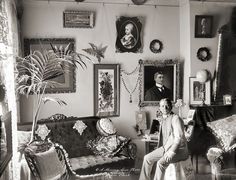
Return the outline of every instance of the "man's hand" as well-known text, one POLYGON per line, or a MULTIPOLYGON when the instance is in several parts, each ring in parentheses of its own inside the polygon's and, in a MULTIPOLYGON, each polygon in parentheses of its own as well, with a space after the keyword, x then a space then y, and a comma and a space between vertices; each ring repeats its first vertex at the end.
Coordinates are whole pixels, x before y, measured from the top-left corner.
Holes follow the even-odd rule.
POLYGON ((165 158, 166 162, 170 162, 176 153, 175 153, 172 151, 167 151, 164 155, 164 160, 165 158))

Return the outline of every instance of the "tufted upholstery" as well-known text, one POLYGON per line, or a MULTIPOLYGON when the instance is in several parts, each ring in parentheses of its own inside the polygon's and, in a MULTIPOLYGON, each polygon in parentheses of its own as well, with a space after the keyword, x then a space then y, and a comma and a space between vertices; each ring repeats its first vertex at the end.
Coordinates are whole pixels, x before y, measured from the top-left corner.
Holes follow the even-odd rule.
MULTIPOLYGON (((50 131, 47 137, 46 135, 46 140, 50 139, 53 143, 57 143, 61 144, 68 154, 69 158, 71 161, 72 168, 78 173, 82 174, 86 174, 95 173, 98 165, 102 169, 105 165, 108 167, 127 167, 129 168, 133 166, 134 160, 131 158, 124 156, 118 156, 111 158, 104 158, 100 156, 95 156, 93 152, 89 149, 88 149, 86 145, 88 141, 94 139, 100 135, 96 128, 97 121, 100 119, 97 117, 80 117, 82 118, 74 117, 69 117, 65 118, 64 116, 56 115, 55 114, 55 118, 51 117, 47 119, 43 119, 38 122, 38 126, 45 124, 50 131), (81 135, 77 130, 78 129, 73 128, 75 124, 78 120, 83 122, 87 126, 84 130, 81 135), (116 165, 121 163, 125 166, 116 165), (62 119, 59 118, 62 117, 62 119)), ((29 123, 24 124, 18 124, 18 130, 30 130, 32 125, 29 123)), ((41 140, 41 138, 35 133, 35 140, 41 140)), ((130 143, 127 148, 131 147, 130 143)), ((134 147, 131 151, 136 148, 134 147)))
MULTIPOLYGON (((82 180, 80 179, 87 180, 108 180, 112 179, 110 174, 108 173, 98 173, 91 175, 89 175, 81 176, 75 173, 72 169, 70 163, 68 159, 68 155, 62 146, 56 143, 55 144, 50 142, 44 141, 34 141, 34 142, 27 146, 24 153, 28 164, 34 177, 34 179, 39 180, 46 179, 42 177, 42 171, 41 173, 39 169, 40 165, 38 160, 37 162, 37 158, 38 154, 47 153, 53 148, 54 149, 55 149, 56 156, 59 162, 57 164, 54 160, 51 164, 47 163, 43 164, 44 168, 48 169, 48 168, 56 166, 62 166, 64 170, 61 173, 60 177, 55 178, 51 178, 49 179, 66 180, 82 180)), ((56 173, 52 170, 50 170, 48 175, 50 176, 56 173)))

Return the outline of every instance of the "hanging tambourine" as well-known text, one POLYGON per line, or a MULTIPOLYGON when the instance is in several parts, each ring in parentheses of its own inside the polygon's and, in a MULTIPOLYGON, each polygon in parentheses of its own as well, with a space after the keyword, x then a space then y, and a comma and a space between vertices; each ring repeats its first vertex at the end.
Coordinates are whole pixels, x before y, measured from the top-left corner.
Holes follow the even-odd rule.
POLYGON ((132 0, 132 2, 136 5, 140 5, 144 4, 147 0, 132 0))
POLYGON ((210 50, 206 47, 202 47, 198 49, 197 54, 197 58, 202 61, 207 61, 211 59, 211 55, 210 50))
POLYGON ((154 53, 160 53, 162 51, 163 47, 163 45, 161 41, 156 39, 152 41, 151 40, 150 46, 150 50, 154 53))

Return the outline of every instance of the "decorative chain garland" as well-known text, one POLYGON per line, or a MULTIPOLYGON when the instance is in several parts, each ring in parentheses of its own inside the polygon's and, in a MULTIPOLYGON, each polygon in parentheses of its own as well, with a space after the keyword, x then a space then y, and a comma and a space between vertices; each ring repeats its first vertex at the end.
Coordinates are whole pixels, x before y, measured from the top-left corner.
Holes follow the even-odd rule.
POLYGON ((129 90, 126 84, 122 75, 121 74, 121 79, 124 86, 126 90, 130 95, 130 99, 129 102, 132 103, 132 95, 135 91, 137 89, 139 80, 140 79, 138 76, 134 89, 131 91, 129 90))
POLYGON ((139 66, 139 64, 138 64, 133 71, 129 72, 126 72, 123 70, 120 71, 127 75, 129 75, 133 74, 138 70, 139 66))
MULTIPOLYGON (((129 102, 132 103, 132 95, 136 90, 138 86, 140 79, 139 73, 138 75, 137 82, 136 80, 135 86, 132 91, 128 89, 127 85, 124 80, 122 73, 121 75, 121 79, 124 86, 127 92, 129 93, 130 97, 129 102)), ((138 64, 133 71, 129 72, 126 72, 123 70, 120 71, 126 75, 129 75, 134 74, 139 68, 140 70, 139 65, 140 64, 138 64)))

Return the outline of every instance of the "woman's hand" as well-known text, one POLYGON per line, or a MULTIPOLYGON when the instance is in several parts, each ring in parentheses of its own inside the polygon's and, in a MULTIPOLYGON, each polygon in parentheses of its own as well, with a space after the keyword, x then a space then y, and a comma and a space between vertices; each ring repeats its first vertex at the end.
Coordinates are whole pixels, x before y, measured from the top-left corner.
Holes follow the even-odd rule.
POLYGON ((164 160, 165 158, 166 162, 170 162, 176 153, 172 151, 167 151, 164 155, 164 160))

